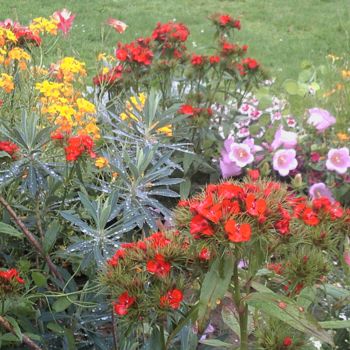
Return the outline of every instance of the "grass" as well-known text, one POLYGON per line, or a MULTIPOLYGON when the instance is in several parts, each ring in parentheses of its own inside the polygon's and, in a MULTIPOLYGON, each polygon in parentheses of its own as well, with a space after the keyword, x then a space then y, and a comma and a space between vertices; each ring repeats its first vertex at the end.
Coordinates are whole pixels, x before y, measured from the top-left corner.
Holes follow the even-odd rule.
POLYGON ((200 51, 210 42, 212 32, 206 17, 213 12, 228 12, 241 18, 243 28, 237 40, 250 46, 250 55, 258 58, 272 74, 284 79, 297 77, 300 62, 307 59, 317 64, 322 63, 327 53, 334 52, 340 54, 349 50, 350 10, 350 2, 346 0, 235 0, 228 1, 210 0, 71 0, 44 1, 40 0, 16 0, 12 2, 0 0, 0 13, 2 18, 16 18, 25 23, 34 17, 51 15, 54 10, 66 7, 77 14, 71 37, 72 45, 61 45, 59 49, 66 53, 79 54, 83 60, 87 61, 89 66, 93 66, 95 54, 101 51, 111 51, 118 40, 131 40, 136 37, 150 34, 157 21, 167 21, 175 19, 189 25, 191 31, 190 46, 200 51), (111 31, 104 23, 108 17, 118 18, 130 25, 124 36, 111 31))
POLYGON ((117 41, 128 41, 140 36, 149 35, 157 22, 173 20, 185 22, 190 28, 191 34, 189 41, 190 50, 203 52, 211 42, 213 31, 207 19, 208 15, 215 12, 226 12, 241 18, 242 30, 237 37, 239 42, 249 44, 249 55, 258 59, 276 79, 280 83, 289 78, 296 79, 300 70, 300 63, 306 59, 317 65, 325 63, 325 57, 329 52, 339 55, 348 54, 350 50, 350 0, 197 0, 57 0, 53 1, 33 0, 0 0, 0 10, 1 18, 10 17, 26 23, 32 18, 40 16, 48 16, 58 9, 65 7, 77 15, 69 40, 61 42, 55 50, 54 56, 73 54, 86 62, 92 76, 95 72, 95 59, 98 52, 107 52, 112 53, 117 41), (123 35, 117 34, 104 23, 110 16, 126 22, 130 26, 123 35))

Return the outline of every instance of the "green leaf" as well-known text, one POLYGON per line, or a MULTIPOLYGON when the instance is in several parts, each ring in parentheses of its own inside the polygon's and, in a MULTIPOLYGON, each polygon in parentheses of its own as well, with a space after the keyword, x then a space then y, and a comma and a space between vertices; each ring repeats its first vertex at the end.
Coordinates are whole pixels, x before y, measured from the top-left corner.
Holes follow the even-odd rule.
POLYGON ((337 320, 333 321, 327 321, 319 322, 320 326, 325 329, 337 329, 350 328, 350 320, 337 320))
POLYGON ((200 343, 214 347, 226 348, 232 349, 233 345, 216 339, 210 339, 206 340, 200 341, 200 343))
POLYGON ((209 270, 206 274, 201 288, 200 298, 199 315, 198 315, 201 320, 207 315, 208 315, 210 310, 216 307, 217 300, 223 298, 229 286, 233 272, 234 260, 232 255, 227 254, 223 257, 218 257, 212 264, 209 270))
POLYGON ((293 95, 297 95, 299 90, 299 85, 297 81, 291 79, 287 79, 283 84, 283 88, 285 89, 288 94, 293 95))
POLYGON ((75 350, 77 349, 75 343, 75 337, 73 331, 71 329, 65 328, 65 338, 67 341, 68 346, 68 350, 75 350))
POLYGON ((47 325, 47 328, 55 333, 59 334, 63 334, 65 333, 65 329, 57 323, 53 322, 49 322, 47 325))
POLYGON ((286 297, 273 293, 267 293, 255 292, 257 293, 252 293, 245 297, 246 302, 250 305, 256 308, 270 316, 278 319, 296 329, 300 331, 308 334, 326 343, 333 345, 333 341, 331 336, 321 328, 321 327, 311 315, 301 310, 297 304, 286 297))
POLYGON ((182 199, 187 199, 190 193, 191 185, 191 180, 187 179, 185 181, 180 184, 180 195, 182 199))
POLYGON ((0 233, 2 233, 15 237, 20 238, 24 235, 22 233, 10 225, 6 224, 2 222, 0 222, 0 233))
POLYGON ((18 337, 15 335, 11 333, 6 333, 1 336, 1 340, 3 341, 10 342, 14 342, 18 343, 19 341, 18 337))
POLYGON ((22 333, 20 328, 16 320, 13 318, 9 316, 7 316, 6 319, 11 325, 15 334, 22 343, 22 333))
POLYGON ((197 318, 199 304, 196 304, 188 313, 185 317, 181 319, 174 329, 169 335, 166 342, 166 348, 168 348, 171 343, 172 339, 180 332, 187 323, 191 321, 194 322, 197 318))
POLYGON ((232 310, 231 310, 227 307, 223 307, 221 314, 222 316, 223 321, 238 337, 240 334, 240 327, 239 323, 234 314, 232 310))
POLYGON ((32 272, 32 278, 36 286, 40 288, 41 287, 46 287, 47 285, 47 279, 42 273, 38 272, 32 272))
POLYGON ((57 239, 58 234, 61 228, 61 227, 58 222, 59 221, 53 221, 48 227, 45 234, 43 245, 45 252, 49 253, 51 249, 54 245, 57 239))
POLYGON ((67 297, 60 297, 59 299, 54 302, 52 306, 53 310, 57 312, 61 312, 67 309, 72 303, 67 297))

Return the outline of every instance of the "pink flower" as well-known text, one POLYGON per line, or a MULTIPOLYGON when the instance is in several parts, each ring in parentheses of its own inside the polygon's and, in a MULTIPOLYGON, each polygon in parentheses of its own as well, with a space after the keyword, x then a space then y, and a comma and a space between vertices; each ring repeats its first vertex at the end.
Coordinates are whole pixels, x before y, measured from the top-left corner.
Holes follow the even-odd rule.
POLYGON ((62 31, 65 36, 66 36, 71 29, 73 22, 75 18, 75 15, 73 14, 68 10, 64 8, 62 10, 54 12, 52 16, 54 19, 58 21, 58 29, 62 31))
POLYGON ((346 264, 350 266, 350 251, 345 251, 344 254, 344 260, 346 264))
POLYGON ((107 24, 114 28, 117 32, 122 33, 127 29, 128 25, 127 25, 123 22, 119 20, 113 18, 109 18, 107 21, 107 24))
POLYGON ((273 166, 274 170, 278 171, 281 176, 287 176, 291 170, 297 169, 296 168, 298 164, 298 163, 295 157, 296 157, 296 151, 293 149, 281 149, 276 152, 273 157, 273 166))
POLYGON ((309 190, 309 194, 312 199, 312 200, 324 197, 329 199, 332 203, 333 202, 335 201, 332 195, 332 193, 331 191, 324 183, 320 182, 312 185, 309 190))
POLYGON ((232 161, 229 156, 231 150, 231 146, 234 142, 234 138, 233 137, 229 137, 224 141, 224 146, 221 152, 220 167, 223 178, 240 175, 242 171, 240 167, 235 164, 236 163, 232 161))
POLYGON ((326 110, 318 108, 311 108, 313 109, 309 109, 309 118, 307 119, 307 123, 314 126, 317 130, 319 133, 324 132, 327 128, 336 123, 336 120, 334 116, 333 116, 326 110))
POLYGON ((336 171, 339 174, 345 174, 347 170, 350 166, 350 161, 349 150, 346 146, 338 149, 330 149, 328 153, 328 157, 326 162, 326 166, 328 170, 332 171, 336 171))
POLYGON ((293 132, 289 132, 284 130, 283 127, 279 127, 276 132, 274 139, 271 145, 272 149, 275 150, 281 146, 287 149, 294 148, 297 144, 297 133, 293 132))
POLYGON ((251 163, 254 161, 254 157, 251 151, 251 149, 249 145, 242 143, 241 144, 237 143, 232 143, 234 144, 231 144, 229 156, 230 160, 236 164, 238 166, 242 168, 251 163))

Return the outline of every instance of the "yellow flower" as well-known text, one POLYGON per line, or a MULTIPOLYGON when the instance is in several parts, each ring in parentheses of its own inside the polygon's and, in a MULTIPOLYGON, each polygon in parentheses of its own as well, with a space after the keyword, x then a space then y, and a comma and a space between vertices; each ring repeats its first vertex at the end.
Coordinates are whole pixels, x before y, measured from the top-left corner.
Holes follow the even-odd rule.
POLYGON ((163 127, 157 129, 157 132, 162 133, 168 136, 172 136, 173 135, 172 131, 172 127, 171 125, 167 125, 163 127))
POLYGON ((15 43, 17 42, 17 39, 15 35, 11 30, 0 27, 0 47, 2 47, 6 45, 6 42, 10 42, 15 43))
POLYGON ((137 97, 135 96, 130 97, 130 103, 128 100, 127 105, 127 109, 129 110, 133 110, 133 108, 135 108, 139 111, 141 111, 144 107, 146 100, 146 96, 144 93, 140 93, 137 97))
POLYGON ((43 17, 40 17, 33 19, 31 24, 29 25, 29 29, 36 33, 47 33, 51 35, 57 35, 58 23, 59 22, 54 19, 47 19, 43 17))
POLYGON ((97 60, 100 61, 107 59, 106 58, 106 53, 99 53, 97 57, 97 60))
POLYGON ((64 80, 71 81, 74 79, 74 75, 77 74, 81 76, 86 76, 85 63, 77 60, 73 57, 64 57, 59 63, 59 70, 60 74, 64 80))
POLYGON ((343 78, 345 79, 350 78, 350 70, 342 70, 342 72, 341 73, 343 78))
POLYGON ((6 93, 10 93, 14 88, 13 77, 5 73, 2 73, 0 77, 0 88, 2 88, 6 93))
POLYGON ((98 157, 95 162, 95 166, 99 168, 100 169, 104 168, 104 167, 108 166, 109 163, 107 159, 103 157, 98 157))
POLYGON ((12 60, 24 60, 28 61, 32 58, 31 57, 26 51, 21 48, 17 47, 13 47, 8 53, 8 57, 12 60))
POLYGON ((45 80, 45 81, 41 83, 37 83, 35 86, 35 89, 40 91, 45 97, 49 97, 56 98, 60 97, 61 93, 61 90, 64 86, 64 84, 62 83, 51 82, 47 80, 45 80))
POLYGON ((348 134, 339 132, 338 134, 337 132, 337 136, 340 141, 346 141, 350 140, 350 136, 348 134))
POLYGON ((330 54, 326 56, 327 58, 331 60, 333 64, 337 61, 341 59, 341 57, 336 56, 332 54, 330 54))
POLYGON ((83 113, 94 114, 96 113, 96 108, 94 104, 90 102, 83 98, 78 98, 76 101, 79 111, 79 112, 83 113))

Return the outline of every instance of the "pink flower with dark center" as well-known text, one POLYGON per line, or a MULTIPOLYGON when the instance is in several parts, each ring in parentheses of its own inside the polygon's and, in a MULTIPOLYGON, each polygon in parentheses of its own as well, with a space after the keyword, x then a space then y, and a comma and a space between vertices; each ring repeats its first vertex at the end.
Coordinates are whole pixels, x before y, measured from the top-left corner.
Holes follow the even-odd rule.
POLYGON ((62 31, 65 36, 66 36, 71 29, 73 22, 75 18, 75 15, 73 14, 68 10, 64 8, 62 10, 54 12, 52 16, 54 19, 58 21, 58 29, 62 31))
POLYGON ((272 149, 275 150, 281 146, 287 149, 294 148, 297 144, 297 133, 293 132, 285 131, 282 126, 276 130, 274 139, 271 145, 272 149))
POLYGON ((278 171, 281 176, 287 176, 291 170, 297 169, 296 168, 298 164, 298 163, 296 159, 296 151, 293 149, 281 149, 276 152, 273 157, 273 166, 274 170, 278 171))
POLYGON ((328 170, 332 171, 336 171, 339 174, 345 174, 347 170, 350 166, 350 161, 349 150, 346 146, 338 149, 330 149, 328 153, 328 157, 326 162, 326 166, 328 170))
POLYGON ((332 125, 336 123, 336 120, 334 116, 333 116, 326 110, 318 108, 311 108, 313 109, 309 109, 309 116, 307 120, 307 123, 314 126, 317 130, 319 133, 323 132, 332 125))
POLYGON ((312 185, 309 189, 309 194, 312 199, 312 200, 324 197, 329 199, 332 202, 336 201, 335 200, 332 195, 332 192, 324 183, 320 182, 312 185))

